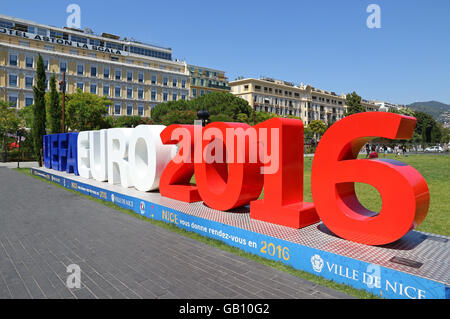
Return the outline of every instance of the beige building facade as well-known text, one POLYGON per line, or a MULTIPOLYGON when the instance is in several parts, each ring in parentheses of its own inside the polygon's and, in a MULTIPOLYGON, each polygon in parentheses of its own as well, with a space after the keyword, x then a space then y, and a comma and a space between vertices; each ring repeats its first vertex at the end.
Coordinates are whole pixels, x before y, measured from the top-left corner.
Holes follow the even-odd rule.
POLYGON ((217 91, 230 92, 230 88, 228 85, 228 79, 225 75, 225 71, 198 66, 192 65, 188 65, 189 78, 190 94, 190 98, 195 98, 203 95, 217 91))
MULTIPOLYGON (((263 77, 259 79, 251 78, 240 79, 229 83, 231 87, 231 93, 246 100, 255 111, 259 111, 268 112, 283 116, 291 116, 301 117, 306 126, 313 120, 320 120, 327 124, 331 124, 343 118, 346 107, 346 98, 345 94, 337 95, 336 93, 319 89, 303 84, 298 85, 285 81, 263 77)), ((369 111, 378 111, 379 106, 366 100, 362 100, 362 105, 369 111)))

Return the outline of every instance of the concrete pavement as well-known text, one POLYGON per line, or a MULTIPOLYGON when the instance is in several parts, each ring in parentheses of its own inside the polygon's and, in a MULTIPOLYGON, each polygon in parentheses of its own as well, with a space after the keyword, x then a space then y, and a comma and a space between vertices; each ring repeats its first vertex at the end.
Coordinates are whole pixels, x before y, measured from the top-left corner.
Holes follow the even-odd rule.
POLYGON ((350 298, 344 294, 235 255, 148 223, 96 202, 79 196, 71 192, 4 167, 0 167, 0 277, 0 298, 202 298, 350 298), (67 288, 66 283, 68 275, 67 266, 77 264, 81 270, 81 288, 67 288))

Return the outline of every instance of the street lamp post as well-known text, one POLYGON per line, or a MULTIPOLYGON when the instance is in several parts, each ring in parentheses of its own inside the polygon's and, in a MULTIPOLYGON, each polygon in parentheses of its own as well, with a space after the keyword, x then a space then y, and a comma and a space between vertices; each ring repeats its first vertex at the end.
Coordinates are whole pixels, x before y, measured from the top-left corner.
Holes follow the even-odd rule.
POLYGON ((17 164, 17 168, 20 168, 20 152, 21 136, 21 132, 19 129, 16 134, 17 135, 18 145, 18 155, 17 164))
POLYGON ((59 83, 60 85, 60 90, 62 93, 62 133, 65 133, 65 95, 66 85, 65 76, 65 72, 63 72, 63 78, 61 82, 59 83))

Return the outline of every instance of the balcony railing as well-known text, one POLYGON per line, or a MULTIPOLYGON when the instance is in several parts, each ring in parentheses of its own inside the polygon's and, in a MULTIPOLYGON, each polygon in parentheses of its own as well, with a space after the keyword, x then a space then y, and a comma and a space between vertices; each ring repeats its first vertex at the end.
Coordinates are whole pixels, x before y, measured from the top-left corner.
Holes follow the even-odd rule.
POLYGON ((208 87, 213 88, 227 90, 231 90, 231 87, 229 86, 222 85, 212 84, 208 84, 208 87))

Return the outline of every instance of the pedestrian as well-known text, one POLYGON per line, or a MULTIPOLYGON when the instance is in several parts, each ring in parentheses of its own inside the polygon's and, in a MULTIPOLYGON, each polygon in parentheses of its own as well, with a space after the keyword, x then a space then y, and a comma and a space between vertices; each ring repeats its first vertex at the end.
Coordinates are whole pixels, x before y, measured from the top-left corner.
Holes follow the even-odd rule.
POLYGON ((367 143, 365 147, 366 147, 366 158, 368 158, 370 154, 370 145, 367 143))
POLYGON ((376 150, 376 147, 374 146, 372 146, 372 151, 369 155, 369 159, 374 159, 378 158, 378 154, 376 150))
POLYGON ((406 146, 404 145, 402 145, 402 150, 403 156, 406 156, 406 146))

